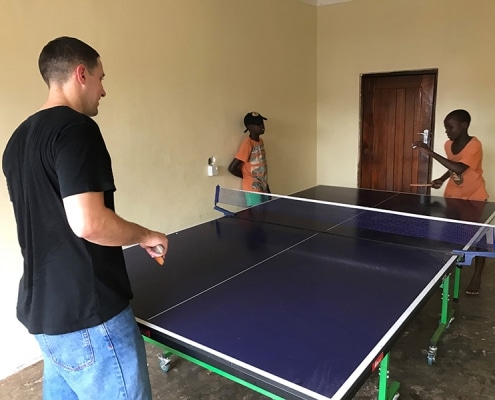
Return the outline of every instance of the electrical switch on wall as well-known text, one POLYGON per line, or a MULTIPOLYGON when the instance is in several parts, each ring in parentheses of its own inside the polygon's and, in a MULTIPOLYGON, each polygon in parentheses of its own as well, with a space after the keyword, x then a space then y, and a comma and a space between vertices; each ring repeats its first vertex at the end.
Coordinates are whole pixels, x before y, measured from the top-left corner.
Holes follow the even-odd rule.
POLYGON ((208 164, 207 175, 210 176, 214 176, 218 175, 218 167, 216 164, 216 158, 213 156, 211 156, 208 160, 208 164))

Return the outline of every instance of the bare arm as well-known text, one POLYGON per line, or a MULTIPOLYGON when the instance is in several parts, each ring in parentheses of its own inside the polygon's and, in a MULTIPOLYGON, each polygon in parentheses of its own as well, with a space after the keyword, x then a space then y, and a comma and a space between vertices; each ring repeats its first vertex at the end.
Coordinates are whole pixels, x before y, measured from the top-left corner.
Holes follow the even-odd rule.
POLYGON ((435 189, 439 189, 443 184, 450 176, 450 172, 448 170, 447 172, 443 174, 440 178, 434 179, 432 182, 432 187, 435 189))
POLYGON ((455 162, 448 159, 436 153, 432 150, 425 144, 421 141, 413 142, 413 147, 433 158, 446 168, 460 175, 467 169, 470 167, 463 163, 459 162, 455 162))
POLYGON ((162 256, 167 252, 168 240, 164 233, 156 232, 134 223, 127 221, 120 217, 111 210, 105 206, 103 192, 88 192, 67 197, 63 199, 65 210, 70 227, 77 236, 93 243, 104 246, 124 246, 138 243, 142 247, 153 257, 162 256), (164 250, 162 254, 154 252, 152 248, 159 245, 162 246, 164 250))
POLYGON ((240 178, 242 178, 242 170, 241 170, 243 162, 240 160, 236 158, 234 158, 230 164, 228 168, 229 172, 234 175, 240 178))

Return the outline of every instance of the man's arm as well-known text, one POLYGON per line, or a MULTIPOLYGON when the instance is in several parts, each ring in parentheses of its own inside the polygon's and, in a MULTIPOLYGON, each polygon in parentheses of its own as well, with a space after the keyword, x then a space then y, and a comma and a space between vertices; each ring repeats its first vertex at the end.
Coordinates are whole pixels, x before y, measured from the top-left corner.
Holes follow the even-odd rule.
POLYGON ((242 170, 241 170, 243 162, 240 160, 236 158, 234 158, 230 164, 228 168, 229 172, 234 175, 240 178, 243 178, 242 174, 242 170))
POLYGON ((156 232, 134 223, 127 221, 120 217, 111 210, 105 206, 103 192, 88 192, 69 196, 63 199, 66 214, 69 224, 75 235, 90 242, 104 246, 124 246, 138 243, 142 247, 153 257, 161 256, 165 255, 168 245, 168 239, 164 233, 156 232), (164 250, 162 254, 154 252, 152 248, 159 245, 162 246, 164 250))

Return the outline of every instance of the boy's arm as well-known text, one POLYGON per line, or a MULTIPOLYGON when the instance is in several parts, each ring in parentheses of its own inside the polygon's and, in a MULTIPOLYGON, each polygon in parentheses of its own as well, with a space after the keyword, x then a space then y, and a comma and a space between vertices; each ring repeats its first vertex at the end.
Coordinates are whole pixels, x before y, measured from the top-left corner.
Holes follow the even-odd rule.
POLYGON ((448 159, 436 153, 432 150, 425 144, 421 141, 413 142, 413 148, 417 149, 423 153, 433 158, 446 168, 460 175, 467 169, 470 167, 462 162, 455 162, 448 159))
POLYGON ((240 160, 236 158, 234 158, 228 167, 229 172, 235 176, 243 179, 242 170, 241 170, 243 162, 240 160))
POLYGON ((440 178, 434 179, 432 182, 432 187, 435 189, 439 189, 443 184, 450 176, 450 172, 448 170, 447 172, 443 174, 440 178))

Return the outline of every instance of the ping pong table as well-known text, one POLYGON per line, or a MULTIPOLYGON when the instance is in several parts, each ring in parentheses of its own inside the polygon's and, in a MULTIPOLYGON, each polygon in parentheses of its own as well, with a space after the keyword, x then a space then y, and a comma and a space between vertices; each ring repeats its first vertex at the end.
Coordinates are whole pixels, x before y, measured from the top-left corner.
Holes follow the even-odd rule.
POLYGON ((320 185, 294 194, 308 202, 279 198, 169 235, 169 249, 164 267, 160 267, 138 246, 127 248, 124 252, 134 295, 131 305, 145 339, 274 399, 306 399, 333 400, 351 398, 375 369, 380 370, 378 399, 391 399, 398 396, 399 384, 387 380, 389 350, 406 324, 441 284, 444 288, 441 319, 430 346, 434 348, 452 317, 447 299, 451 296, 445 281, 457 267, 459 256, 453 255, 452 250, 468 248, 467 243, 455 243, 450 237, 454 229, 445 222, 428 237, 409 235, 409 222, 399 219, 393 227, 378 210, 487 223, 493 219, 495 203, 454 200, 449 203, 442 197, 320 185), (377 232, 363 214, 371 214, 373 221, 391 228, 377 232), (358 208, 337 207, 320 201, 351 205, 358 208))

